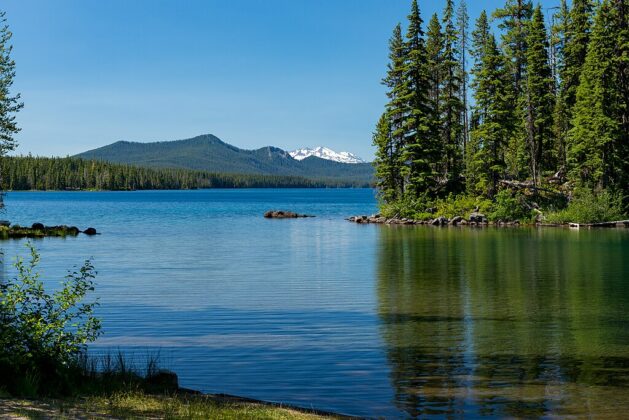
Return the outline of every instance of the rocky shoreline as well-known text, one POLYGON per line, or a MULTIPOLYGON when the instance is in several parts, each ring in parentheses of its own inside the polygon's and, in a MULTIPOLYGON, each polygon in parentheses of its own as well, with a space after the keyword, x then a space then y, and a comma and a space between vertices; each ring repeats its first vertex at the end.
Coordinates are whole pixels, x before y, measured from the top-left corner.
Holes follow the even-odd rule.
POLYGON ((545 223, 541 221, 526 224, 519 221, 488 221, 487 217, 481 213, 475 212, 470 214, 468 218, 457 216, 450 219, 442 216, 427 220, 417 220, 406 218, 388 218, 379 214, 354 216, 345 219, 353 223, 364 224, 403 225, 408 226, 421 225, 432 226, 460 226, 483 227, 512 227, 527 226, 550 227, 591 228, 629 228, 629 220, 594 223, 575 223, 559 224, 545 223))
POLYGON ((65 237, 69 236, 76 237, 81 233, 90 236, 99 234, 98 233, 95 228, 90 227, 84 230, 81 230, 75 226, 60 225, 56 226, 47 226, 41 223, 35 223, 30 227, 24 227, 17 224, 11 225, 9 221, 0 221, 0 240, 5 239, 35 238, 52 237, 65 237))

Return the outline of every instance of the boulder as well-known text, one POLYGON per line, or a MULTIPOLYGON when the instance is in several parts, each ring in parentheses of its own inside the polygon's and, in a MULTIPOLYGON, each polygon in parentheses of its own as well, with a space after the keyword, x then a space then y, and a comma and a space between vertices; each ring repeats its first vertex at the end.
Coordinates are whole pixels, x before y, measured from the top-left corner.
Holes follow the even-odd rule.
POLYGON ((476 212, 471 213, 469 217, 469 221, 471 222, 480 224, 481 223, 486 223, 488 222, 487 217, 483 214, 479 212, 475 211, 476 212))
POLYGON ((448 219, 442 216, 440 216, 432 220, 431 225, 436 226, 440 226, 447 225, 448 223, 448 219))
POLYGON ((450 220, 449 224, 452 225, 457 225, 461 223, 464 220, 463 217, 459 216, 457 216, 450 220))
POLYGON ((96 235, 97 233, 96 229, 91 227, 89 227, 83 231, 84 234, 89 235, 96 235))
MULTIPOLYGON (((275 218, 279 219, 290 218, 300 218, 315 217, 309 215, 294 213, 294 212, 278 210, 270 210, 272 211, 267 211, 264 215, 265 218, 275 218)), ((362 216, 365 218, 366 220, 366 216, 362 216)))

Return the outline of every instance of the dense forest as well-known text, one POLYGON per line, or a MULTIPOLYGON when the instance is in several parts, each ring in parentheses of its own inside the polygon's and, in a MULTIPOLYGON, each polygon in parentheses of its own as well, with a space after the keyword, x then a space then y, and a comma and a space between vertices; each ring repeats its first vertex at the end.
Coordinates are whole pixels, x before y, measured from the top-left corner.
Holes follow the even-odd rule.
POLYGON ((417 1, 413 0, 405 34, 401 25, 395 26, 390 42, 389 62, 383 83, 387 89, 388 102, 375 130, 373 141, 377 149, 375 162, 383 213, 418 218, 429 217, 435 208, 458 207, 461 212, 479 208, 500 219, 537 218, 543 220, 542 214, 561 219, 608 219, 627 213, 629 205, 629 8, 627 0, 574 0, 569 4, 564 0, 546 17, 540 5, 534 6, 530 0, 507 0, 503 7, 490 14, 483 11, 470 31, 465 0, 455 7, 454 0, 446 0, 442 16, 433 15, 425 26, 417 1), (597 208, 596 214, 580 215, 582 209, 597 208))
POLYGON ((336 179, 310 179, 302 177, 246 174, 220 174, 203 171, 163 168, 149 168, 76 158, 51 158, 26 156, 28 157, 5 157, 1 159, 1 173, 4 190, 133 190, 223 188, 279 188, 292 187, 311 188, 334 187, 363 187, 369 185, 363 182, 344 181, 336 179))

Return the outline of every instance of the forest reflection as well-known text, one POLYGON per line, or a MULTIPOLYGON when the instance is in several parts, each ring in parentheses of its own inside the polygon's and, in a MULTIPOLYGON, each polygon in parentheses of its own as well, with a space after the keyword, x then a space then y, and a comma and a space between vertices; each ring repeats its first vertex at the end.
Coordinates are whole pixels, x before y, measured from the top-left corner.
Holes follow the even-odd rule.
POLYGON ((622 414, 629 410, 629 312, 629 234, 621 230, 577 232, 560 229, 448 229, 384 227, 380 231, 378 261, 378 309, 397 406, 411 417, 448 414, 511 416, 622 414))

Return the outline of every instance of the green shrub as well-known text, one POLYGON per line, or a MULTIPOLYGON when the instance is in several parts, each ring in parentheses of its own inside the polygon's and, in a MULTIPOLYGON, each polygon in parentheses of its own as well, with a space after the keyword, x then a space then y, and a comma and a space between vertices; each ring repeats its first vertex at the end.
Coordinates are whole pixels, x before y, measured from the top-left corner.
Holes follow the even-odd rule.
POLYGON ((17 276, 0 284, 0 377, 5 383, 1 383, 9 392, 32 395, 40 390, 53 387, 57 389, 65 385, 71 368, 85 351, 87 343, 95 340, 100 335, 100 321, 92 315, 97 302, 85 303, 83 301, 87 294, 95 289, 93 281, 96 273, 89 259, 78 271, 69 272, 58 291, 51 294, 47 292, 36 269, 40 259, 39 255, 33 245, 29 243, 30 259, 27 263, 21 256, 14 265, 17 271, 17 276))
POLYGON ((546 221, 553 223, 591 223, 620 220, 624 218, 622 207, 622 201, 620 197, 607 191, 595 192, 589 189, 579 189, 574 191, 572 199, 569 203, 567 208, 552 212, 546 216, 546 221))
POLYGON ((430 201, 422 197, 422 198, 413 199, 408 197, 405 197, 392 203, 382 203, 380 206, 380 211, 382 215, 388 218, 408 218, 418 220, 425 220, 431 218, 433 215, 425 211, 433 206, 430 201))
POLYGON ((526 198, 523 194, 505 189, 498 192, 494 199, 491 212, 489 213, 488 218, 491 221, 530 221, 533 217, 532 211, 526 203, 526 198))
POLYGON ((461 195, 458 196, 450 195, 445 199, 440 199, 435 202, 436 211, 434 215, 443 216, 449 219, 458 216, 466 218, 477 208, 482 213, 487 213, 491 207, 491 201, 488 200, 482 197, 477 197, 461 195))

